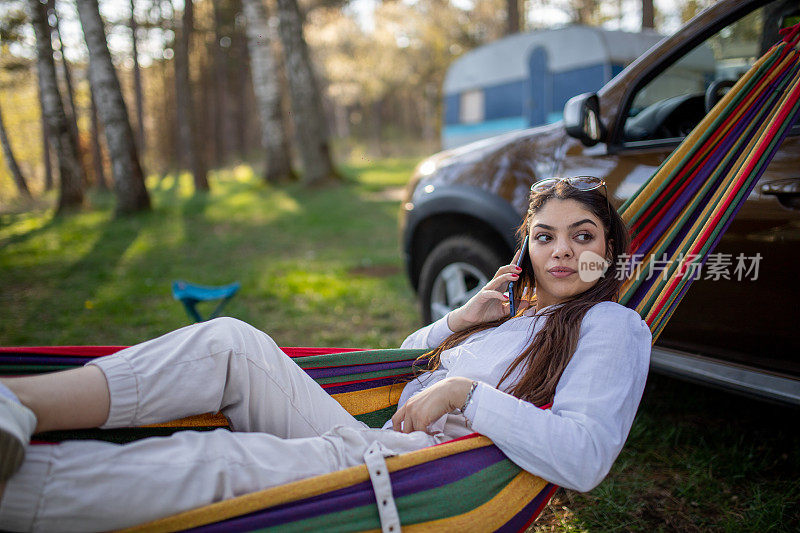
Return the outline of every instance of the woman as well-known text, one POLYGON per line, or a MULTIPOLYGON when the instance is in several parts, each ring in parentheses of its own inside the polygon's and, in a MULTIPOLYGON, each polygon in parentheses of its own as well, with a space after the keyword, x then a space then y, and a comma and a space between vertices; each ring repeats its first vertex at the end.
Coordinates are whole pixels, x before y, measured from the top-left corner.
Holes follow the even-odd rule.
POLYGON ((400 347, 433 349, 429 370, 405 386, 398 411, 383 429, 370 429, 353 418, 284 354, 269 336, 242 322, 226 318, 186 327, 66 372, 3 380, 0 398, 0 461, 8 465, 34 431, 92 427, 118 427, 156 423, 208 411, 223 411, 235 431, 181 432, 167 438, 151 438, 124 445, 87 441, 24 447, 26 458, 15 474, 9 466, 0 502, 0 530, 99 530, 128 526, 261 489, 363 463, 363 454, 376 440, 393 453, 410 452, 476 431, 487 435, 520 467, 564 487, 587 492, 604 478, 625 442, 642 394, 648 370, 651 336, 648 326, 635 311, 615 303, 621 283, 618 275, 587 276, 583 263, 596 257, 614 266, 630 244, 624 222, 600 192, 601 180, 579 178, 540 182, 532 188, 528 213, 517 233, 531 242, 521 270, 515 266, 522 250, 464 305, 409 336, 400 347), (522 307, 511 317, 505 291, 512 280, 522 307), (552 401, 550 411, 537 408, 552 401))

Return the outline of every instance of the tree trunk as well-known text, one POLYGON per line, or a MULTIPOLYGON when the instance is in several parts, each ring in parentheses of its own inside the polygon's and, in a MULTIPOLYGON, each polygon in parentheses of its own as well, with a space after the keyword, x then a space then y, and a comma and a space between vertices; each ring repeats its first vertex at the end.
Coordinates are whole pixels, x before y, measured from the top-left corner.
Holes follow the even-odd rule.
POLYGON ((192 171, 196 191, 205 191, 210 190, 202 151, 196 149, 194 142, 195 121, 192 90, 190 80, 189 65, 191 36, 193 32, 193 0, 185 0, 184 10, 181 23, 176 35, 175 58, 175 77, 177 104, 176 106, 180 149, 182 160, 182 166, 192 171))
POLYGON ((57 82, 55 63, 53 57, 50 28, 47 21, 47 8, 37 0, 28 0, 28 8, 36 39, 37 63, 37 70, 43 105, 42 113, 46 118, 51 141, 56 151, 60 175, 60 186, 57 213, 62 213, 66 210, 78 207, 83 203, 83 178, 76 145, 67 120, 57 82))
POLYGON ((100 136, 97 109, 94 93, 90 88, 91 112, 91 127, 92 151, 94 170, 96 181, 96 185, 102 190, 107 191, 109 188, 105 175, 102 149, 100 141, 100 136))
POLYGON ((348 138, 350 135, 350 130, 348 116, 348 107, 341 105, 335 103, 334 105, 336 132, 337 136, 341 138, 348 138))
POLYGON ((426 141, 433 141, 437 138, 434 120, 435 107, 430 102, 431 97, 428 94, 427 85, 421 96, 412 100, 412 104, 414 108, 421 134, 422 139, 426 141))
POLYGON ((574 7, 574 15, 573 22, 578 24, 591 25, 595 23, 599 2, 599 0, 576 0, 574 7))
POLYGON ((135 0, 130 0, 130 7, 131 11, 130 24, 132 44, 133 72, 137 122, 136 135, 136 142, 140 154, 145 154, 144 119, 144 108, 142 82, 141 71, 138 58, 138 47, 137 32, 138 26, 135 15, 135 0))
POLYGON ((303 163, 303 182, 308 185, 319 185, 342 179, 334 169, 331 155, 328 130, 322 107, 320 95, 310 59, 308 47, 303 35, 303 19, 296 0, 277 0, 280 34, 286 61, 286 69, 289 83, 297 146, 303 163))
POLYGON ((239 76, 238 85, 240 97, 239 114, 246 119, 241 122, 246 126, 240 129, 239 141, 240 151, 243 155, 243 159, 248 159, 255 151, 257 147, 260 152, 261 140, 260 131, 256 132, 250 117, 257 113, 256 105, 251 101, 252 85, 252 78, 250 74, 249 63, 249 53, 247 47, 246 39, 242 38, 242 51, 245 68, 239 72, 239 76), (254 142, 255 137, 257 137, 257 146, 254 142))
MULTIPOLYGON (((77 124, 77 109, 75 104, 74 91, 72 82, 72 78, 66 56, 65 47, 61 36, 60 19, 55 8, 55 2, 51 1, 49 4, 53 14, 55 24, 54 26, 59 42, 59 48, 61 55, 61 63, 65 86, 67 92, 65 100, 67 107, 66 112, 68 121, 74 137, 79 154, 81 153, 79 132, 77 124)), ((82 168, 83 171, 85 175, 85 168, 82 168)))
POLYGON ((647 29, 645 28, 654 29, 654 18, 655 14, 654 9, 654 0, 642 0, 642 29, 647 29))
MULTIPOLYGON (((44 170, 45 172, 44 187, 46 191, 52 190, 53 186, 53 177, 51 156, 49 136, 49 128, 47 124, 47 120, 43 111, 41 114, 42 142, 42 149, 44 170)), ((39 90, 40 102, 40 108, 44 110, 43 101, 41 97, 41 90, 39 90)))
MULTIPOLYGON (((177 122, 175 118, 175 105, 172 98, 168 96, 176 93, 170 90, 170 84, 175 82, 169 78, 169 63, 174 67, 174 60, 170 61, 165 58, 160 63, 159 71, 162 91, 164 95, 160 100, 160 112, 162 117, 170 123, 175 125, 175 128, 166 127, 158 129, 159 139, 157 147, 160 157, 160 174, 162 179, 172 172, 177 172, 179 166, 180 156, 177 122)), ((158 13, 157 20, 160 28, 174 32, 175 18, 171 0, 156 0, 155 5, 158 13), (164 8, 169 5, 169 10, 164 8)), ((173 38, 172 46, 174 51, 175 42, 173 38)), ((171 43, 165 42, 165 47, 171 43)))
POLYGON ((382 100, 376 100, 370 105, 371 109, 370 113, 372 132, 371 136, 374 142, 374 148, 378 157, 384 157, 384 153, 382 141, 382 131, 383 127, 382 120, 382 100))
POLYGON ((4 158, 11 173, 20 195, 30 200, 31 194, 24 177, 19 167, 12 150, 3 119, 1 109, 0 111, 0 143, 2 147, 4 158))
POLYGON ((506 34, 509 35, 514 34, 519 32, 521 28, 521 4, 523 4, 523 0, 506 0, 507 10, 507 19, 506 34))
POLYGON ((44 187, 46 191, 51 191, 54 185, 53 180, 51 149, 49 127, 46 114, 44 112, 45 107, 41 83, 37 83, 37 90, 39 102, 41 111, 40 118, 42 137, 42 158, 45 176, 44 177, 44 187))
POLYGON ((111 160, 112 173, 117 200, 116 210, 118 214, 130 213, 150 209, 150 199, 144 183, 144 177, 121 89, 111 58, 97 0, 77 0, 78 13, 89 53, 89 76, 91 89, 94 93, 98 114, 102 123, 111 160))
MULTIPOLYGON (((248 123, 247 102, 248 98, 248 86, 251 82, 248 73, 248 67, 250 61, 246 39, 246 35, 239 35, 237 40, 238 56, 239 60, 238 69, 238 76, 236 77, 237 111, 237 123, 243 125, 248 123)), ((250 146, 248 142, 247 127, 239 127, 236 131, 236 148, 240 158, 244 160, 248 159, 250 146)))
POLYGON ((214 29, 214 38, 211 48, 211 56, 213 60, 213 66, 211 78, 214 99, 213 112, 213 135, 215 159, 215 165, 222 165, 229 160, 229 152, 227 143, 229 126, 227 107, 228 83, 228 72, 226 66, 225 53, 221 44, 224 36, 222 32, 224 23, 219 0, 214 0, 213 5, 214 29))
POLYGON ((216 166, 214 143, 212 139, 214 134, 213 127, 215 102, 214 104, 213 62, 212 55, 204 52, 196 52, 197 60, 195 69, 199 74, 194 83, 199 104, 195 110, 196 118, 195 127, 193 131, 193 140, 195 148, 203 157, 206 168, 216 166))
POLYGON ((281 93, 281 86, 274 54, 267 12, 262 0, 243 0, 244 11, 247 19, 247 39, 251 60, 251 76, 261 122, 261 140, 266 156, 266 168, 263 178, 268 182, 280 182, 293 178, 288 141, 282 120, 281 93))

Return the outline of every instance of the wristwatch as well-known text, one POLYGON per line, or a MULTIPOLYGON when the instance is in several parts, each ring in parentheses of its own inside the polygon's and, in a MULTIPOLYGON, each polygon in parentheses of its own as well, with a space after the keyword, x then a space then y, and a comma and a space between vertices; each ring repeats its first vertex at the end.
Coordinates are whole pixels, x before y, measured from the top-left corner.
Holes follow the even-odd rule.
POLYGON ((478 385, 478 381, 473 380, 471 387, 469 391, 466 396, 464 404, 460 408, 460 412, 463 414, 467 408, 472 399, 474 392, 478 385))

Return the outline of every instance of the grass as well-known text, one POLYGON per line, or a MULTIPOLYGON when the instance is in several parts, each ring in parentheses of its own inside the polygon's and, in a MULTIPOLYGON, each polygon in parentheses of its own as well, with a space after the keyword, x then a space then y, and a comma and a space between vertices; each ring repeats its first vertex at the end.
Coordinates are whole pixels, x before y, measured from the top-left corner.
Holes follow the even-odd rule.
POLYGON ((635 421, 626 445, 605 481, 590 493, 581 494, 561 489, 532 531, 715 531, 734 532, 797 531, 800 527, 800 458, 796 453, 800 446, 800 432, 797 427, 798 410, 748 399, 740 396, 651 374, 635 421))
MULTIPOLYGON (((187 316, 169 292, 172 279, 185 279, 206 285, 241 281, 241 290, 225 312, 265 330, 282 346, 394 347, 421 325, 413 293, 403 272, 397 222, 400 207, 396 194, 386 194, 404 185, 416 161, 411 159, 358 160, 344 167, 345 185, 311 192, 299 185, 271 186, 259 181, 245 165, 214 173, 211 194, 193 196, 188 176, 149 180, 155 209, 150 213, 114 220, 112 195, 91 195, 91 207, 73 215, 54 219, 49 210, 0 214, 0 345, 95 344, 131 344, 187 324, 187 316)), ((561 489, 530 531, 794 531, 800 529, 800 431, 797 427, 798 411, 750 400, 652 374, 628 442, 606 480, 587 495, 561 489)))
POLYGON ((390 187, 400 187, 407 181, 415 160, 386 160, 374 165, 356 164, 345 167, 346 186, 311 192, 298 185, 272 187, 258 180, 245 165, 213 175, 211 194, 193 195, 188 177, 148 181, 155 208, 153 212, 114 220, 112 196, 95 194, 91 198, 92 208, 68 217, 54 218, 50 212, 0 215, 0 344, 130 344, 188 323, 181 306, 171 298, 170 281, 183 278, 201 284, 223 284, 239 279, 243 290, 226 308, 226 312, 266 330, 284 345, 395 346, 420 325, 412 293, 403 273, 397 228, 398 202, 375 193, 390 187))

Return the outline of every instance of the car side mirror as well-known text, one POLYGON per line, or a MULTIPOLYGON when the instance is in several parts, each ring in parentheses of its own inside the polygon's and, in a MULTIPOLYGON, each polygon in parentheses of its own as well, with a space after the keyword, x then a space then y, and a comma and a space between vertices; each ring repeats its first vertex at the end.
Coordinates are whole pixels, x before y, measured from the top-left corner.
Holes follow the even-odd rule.
POLYGON ((594 93, 585 93, 569 99, 564 108, 563 119, 567 134, 578 139, 586 146, 592 146, 604 140, 606 131, 600 119, 600 108, 598 96, 594 93))

